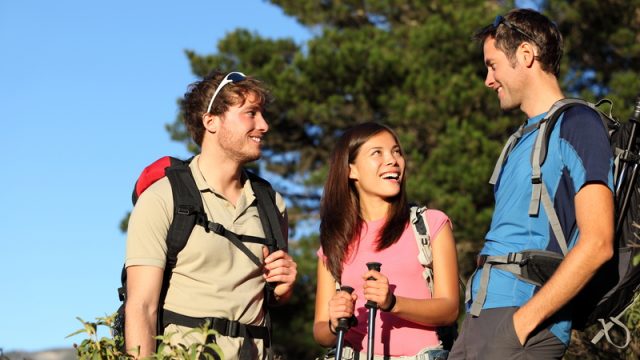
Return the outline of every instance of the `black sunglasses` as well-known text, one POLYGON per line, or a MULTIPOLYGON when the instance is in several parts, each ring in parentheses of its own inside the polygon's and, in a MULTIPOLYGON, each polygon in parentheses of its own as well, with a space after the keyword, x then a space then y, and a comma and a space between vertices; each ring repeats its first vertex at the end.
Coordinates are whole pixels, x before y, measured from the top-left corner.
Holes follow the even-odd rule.
POLYGON ((508 20, 501 15, 498 15, 494 20, 492 26, 493 24, 494 29, 496 29, 502 24, 506 25, 509 29, 513 30, 519 33, 523 36, 530 40, 536 45, 537 45, 537 43, 533 37, 522 30, 522 29, 508 21, 508 20))

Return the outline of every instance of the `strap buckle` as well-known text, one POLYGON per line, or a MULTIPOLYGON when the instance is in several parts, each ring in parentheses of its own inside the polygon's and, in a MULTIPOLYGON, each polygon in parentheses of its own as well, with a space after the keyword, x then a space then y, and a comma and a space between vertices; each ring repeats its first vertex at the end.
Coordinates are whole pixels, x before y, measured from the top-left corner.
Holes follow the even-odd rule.
POLYGON ((478 255, 476 258, 476 265, 478 268, 483 266, 486 262, 488 257, 488 255, 478 255))
POLYGON ((231 337, 238 337, 240 332, 240 328, 241 324, 237 321, 233 321, 228 319, 222 318, 212 318, 212 328, 220 333, 221 335, 231 337))
POLYGON ((227 336, 234 337, 238 337, 240 328, 240 324, 238 321, 234 321, 228 320, 227 323, 226 332, 227 336))
POLYGON ((195 212, 194 208, 192 206, 186 205, 179 205, 176 210, 177 214, 184 215, 189 215, 195 212))
POLYGON ((520 266, 523 266, 527 264, 528 260, 521 252, 518 252, 514 253, 510 252, 507 257, 507 263, 510 264, 516 264, 520 266))
POLYGON ((209 231, 213 231, 215 233, 219 235, 223 235, 226 229, 225 230, 224 226, 218 223, 213 222, 209 222, 206 227, 209 231))

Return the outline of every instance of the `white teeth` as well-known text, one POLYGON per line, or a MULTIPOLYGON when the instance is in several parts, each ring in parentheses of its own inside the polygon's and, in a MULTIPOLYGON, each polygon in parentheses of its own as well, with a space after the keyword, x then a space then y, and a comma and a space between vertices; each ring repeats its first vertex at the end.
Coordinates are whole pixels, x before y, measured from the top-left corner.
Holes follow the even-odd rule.
POLYGON ((250 137, 250 139, 259 143, 261 142, 262 138, 258 137, 250 137))
POLYGON ((395 180, 399 179, 399 174, 397 173, 387 173, 382 176, 383 179, 393 179, 395 180))

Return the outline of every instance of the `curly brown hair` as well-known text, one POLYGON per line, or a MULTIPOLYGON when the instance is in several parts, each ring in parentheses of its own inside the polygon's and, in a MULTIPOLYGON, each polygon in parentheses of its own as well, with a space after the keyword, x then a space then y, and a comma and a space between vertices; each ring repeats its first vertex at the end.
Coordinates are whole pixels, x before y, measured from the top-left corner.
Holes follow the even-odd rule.
MULTIPOLYGON (((202 120, 203 115, 207 112, 207 107, 216 89, 227 74, 217 71, 215 71, 200 80, 190 84, 180 104, 183 115, 183 120, 193 140, 198 146, 202 145, 205 129, 202 120)), ((223 87, 216 96, 209 113, 213 115, 222 115, 232 106, 238 105, 242 106, 250 95, 254 95, 262 108, 272 101, 269 91, 262 82, 252 77, 247 76, 243 80, 226 84, 223 87)))

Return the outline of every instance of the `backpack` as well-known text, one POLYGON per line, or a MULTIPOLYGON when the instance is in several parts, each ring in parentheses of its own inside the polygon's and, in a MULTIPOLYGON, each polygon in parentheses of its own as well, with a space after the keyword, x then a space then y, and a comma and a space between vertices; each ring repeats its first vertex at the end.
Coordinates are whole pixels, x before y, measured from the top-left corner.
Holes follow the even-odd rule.
MULTIPOLYGON (((428 224, 423 214, 426 214, 427 207, 423 206, 410 206, 410 219, 419 250, 418 259, 423 268, 422 277, 427 283, 431 295, 433 296, 434 292, 433 262, 430 231, 428 224)), ((450 351, 458 334, 457 329, 457 323, 454 324, 446 326, 440 326, 436 327, 436 331, 438 338, 442 343, 443 348, 450 351)), ((459 282, 464 287, 463 282, 459 282)))
MULTIPOLYGON (((184 160, 166 156, 152 163, 144 169, 136 182, 132 196, 132 202, 134 206, 140 195, 150 186, 158 180, 166 176, 170 182, 174 203, 173 220, 167 232, 167 255, 158 307, 157 334, 162 334, 168 316, 172 322, 187 322, 194 319, 162 309, 178 254, 185 246, 195 226, 204 226, 207 232, 211 231, 226 238, 251 259, 259 268, 263 264, 247 247, 244 242, 262 243, 268 247, 270 253, 280 249, 287 250, 287 242, 282 233, 278 209, 275 203, 275 192, 268 182, 251 172, 246 172, 256 197, 257 207, 265 238, 236 234, 226 229, 222 225, 209 220, 205 212, 200 192, 193 177, 189 164, 192 159, 184 160)), ((234 336, 259 333, 257 337, 265 339, 265 346, 269 347, 270 331, 270 319, 267 310, 267 333, 260 327, 241 324, 236 321, 214 318, 211 326, 222 335, 234 336), (226 334, 226 329, 235 329, 235 334, 226 334)), ((123 339, 122 350, 124 350, 124 329, 126 294, 126 270, 124 265, 120 276, 122 285, 118 290, 119 299, 122 303, 117 312, 113 327, 113 338, 119 336, 123 339)), ((265 307, 276 302, 273 294, 274 284, 265 283, 265 307)))
MULTIPOLYGON (((567 244, 556 213, 542 178, 541 168, 545 160, 550 135, 558 119, 563 112, 574 106, 586 106, 598 113, 608 133, 614 157, 614 183, 615 221, 614 254, 611 260, 604 264, 582 290, 571 302, 573 329, 582 330, 594 324, 599 324, 602 328, 591 341, 594 345, 604 337, 612 344, 620 349, 629 345, 631 335, 627 327, 620 320, 627 309, 631 307, 640 290, 640 208, 640 187, 638 181, 637 167, 640 162, 640 146, 636 129, 640 119, 640 101, 636 104, 635 111, 629 122, 621 123, 598 108, 602 103, 612 103, 606 99, 594 104, 578 99, 565 98, 555 103, 541 121, 535 125, 535 129, 520 128, 511 138, 516 138, 529 131, 538 130, 532 155, 532 198, 529 211, 529 216, 537 216, 541 202, 553 232, 565 256, 567 252, 567 244), (614 344, 608 332, 615 326, 620 327, 625 334, 626 338, 624 345, 614 344)), ((526 251, 518 254, 511 254, 512 260, 499 259, 497 267, 511 272, 523 280, 539 285, 543 284, 553 273, 562 260, 563 255, 545 251, 526 251)), ((495 184, 503 161, 516 142, 509 139, 497 163, 490 183, 495 184)))

